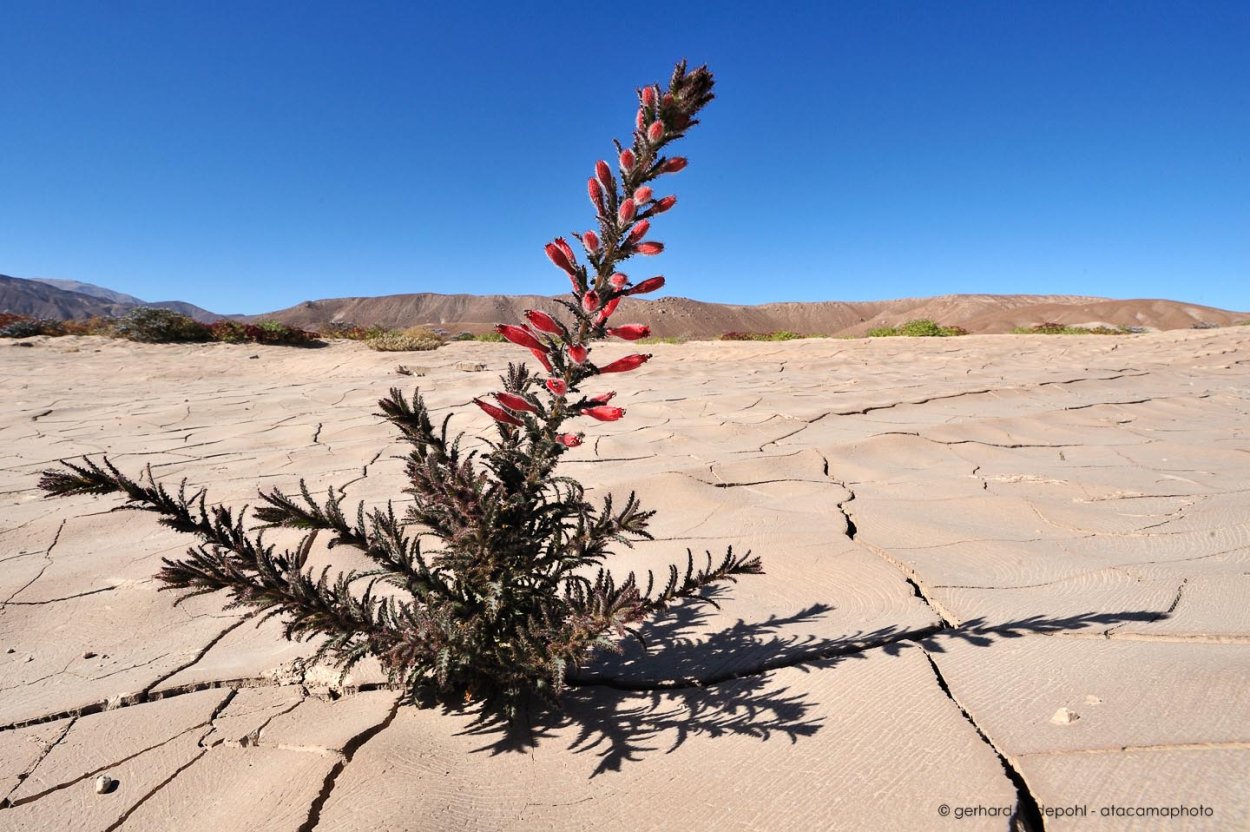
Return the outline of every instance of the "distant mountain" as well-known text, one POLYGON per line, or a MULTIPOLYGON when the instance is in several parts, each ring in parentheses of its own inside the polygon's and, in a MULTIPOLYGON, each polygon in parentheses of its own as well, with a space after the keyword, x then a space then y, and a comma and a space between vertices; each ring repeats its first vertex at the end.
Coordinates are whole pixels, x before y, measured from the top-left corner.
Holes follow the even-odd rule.
POLYGON ((136 305, 146 305, 145 301, 134 296, 89 283, 73 280, 46 278, 30 278, 34 281, 47 284, 66 291, 78 293, 105 300, 114 303, 136 305))
MULTIPOLYGON (((674 296, 653 301, 625 298, 613 319, 647 324, 657 336, 715 337, 733 331, 758 333, 787 330, 805 334, 860 336, 873 327, 897 325, 916 318, 930 318, 946 326, 959 325, 975 333, 1007 333, 1014 327, 1050 322, 1072 325, 1140 326, 1150 329, 1181 329, 1206 324, 1224 326, 1250 319, 1250 314, 1167 300, 1116 300, 1085 296, 1053 295, 949 295, 934 297, 862 302, 811 302, 775 303, 753 306, 706 303, 674 296)), ((526 308, 554 312, 562 310, 552 297, 534 296, 421 294, 315 300, 264 315, 250 316, 254 320, 268 318, 312 329, 334 322, 395 327, 422 325, 440 327, 450 332, 485 332, 496 323, 518 321, 526 308)))
POLYGON ((223 316, 182 301, 147 302, 133 296, 84 282, 43 278, 29 279, 0 275, 0 310, 33 317, 65 320, 89 318, 95 316, 122 315, 131 309, 141 306, 149 306, 170 309, 205 323, 221 320, 223 316))

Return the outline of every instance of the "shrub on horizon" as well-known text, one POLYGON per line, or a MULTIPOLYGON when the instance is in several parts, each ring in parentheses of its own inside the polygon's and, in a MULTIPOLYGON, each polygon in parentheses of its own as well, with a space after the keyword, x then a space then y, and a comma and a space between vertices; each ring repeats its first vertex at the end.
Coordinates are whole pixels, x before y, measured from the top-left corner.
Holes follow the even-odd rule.
POLYGON ((59 336, 64 334, 64 328, 61 321, 49 319, 30 318, 12 313, 3 313, 0 317, 0 337, 15 338, 31 337, 40 335, 59 336))
POLYGON ((210 327, 176 311, 157 307, 139 307, 129 311, 117 321, 114 330, 116 336, 137 342, 152 343, 183 342, 199 342, 211 340, 212 335, 210 327))
POLYGON ((969 334, 966 329, 956 326, 942 326, 930 319, 915 319, 906 322, 896 327, 879 327, 871 329, 866 333, 866 337, 955 337, 969 334))
POLYGON ((558 317, 530 309, 523 324, 499 324, 496 332, 533 355, 543 372, 510 363, 500 390, 473 402, 493 420, 496 434, 483 451, 466 451, 448 431, 450 415, 437 428, 419 391, 410 399, 394 388, 379 407, 411 447, 406 468, 412 504, 402 522, 391 507, 344 511, 342 490, 332 489, 319 501, 301 480, 299 498, 262 491, 263 506, 251 514, 264 525, 304 531, 300 544, 281 551, 247 528, 245 514, 208 502, 204 491, 170 490, 126 477, 105 458, 45 471, 39 485, 50 496, 121 492, 128 508, 154 511, 168 527, 197 536, 201 542, 181 557, 166 558, 158 577, 163 587, 190 596, 224 590, 232 606, 283 619, 287 638, 324 637, 316 653, 346 668, 374 655, 412 702, 458 706, 480 700, 484 715, 517 717, 531 698, 556 706, 570 675, 599 648, 614 649, 645 620, 684 598, 699 599, 708 585, 761 571, 760 559, 730 551, 699 569, 688 549, 685 567, 671 566, 666 580, 619 578, 603 567, 612 547, 652 538, 646 529, 653 512, 643 509, 636 495, 591 505, 580 482, 554 473, 562 456, 584 443, 584 433, 572 425, 620 420, 626 410, 610 404, 614 391, 583 393, 580 386, 599 377, 632 371, 651 358, 643 352, 603 361, 592 358, 592 342, 611 336, 630 342, 650 335, 647 327, 610 320, 621 298, 660 289, 665 278, 657 276, 636 283, 616 268, 629 257, 660 254, 664 245, 646 238, 653 219, 673 206, 676 197, 655 198, 651 184, 686 167, 686 159, 663 152, 697 123, 695 116, 712 98, 713 77, 704 66, 688 72, 684 61, 676 65, 667 89, 641 88, 632 146, 617 145, 616 165, 600 160, 587 186, 598 229, 575 234, 587 265, 563 237, 546 245, 547 256, 571 282, 571 297, 558 300, 568 314, 558 317), (357 547, 376 569, 311 572, 305 565, 319 531, 328 532, 331 544, 357 547), (424 550, 420 538, 439 540, 437 550, 424 550))
POLYGON ((1053 322, 1045 322, 1036 325, 1016 327, 1012 330, 1013 334, 1075 335, 1117 335, 1134 334, 1130 328, 1101 326, 1087 327, 1069 325, 1053 322))

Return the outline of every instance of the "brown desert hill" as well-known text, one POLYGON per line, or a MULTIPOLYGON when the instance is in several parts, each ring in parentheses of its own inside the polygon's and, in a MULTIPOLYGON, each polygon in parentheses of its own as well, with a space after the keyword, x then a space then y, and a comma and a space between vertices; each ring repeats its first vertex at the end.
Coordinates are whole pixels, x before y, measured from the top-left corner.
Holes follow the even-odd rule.
POLYGON ((0 310, 35 318, 62 320, 79 320, 99 316, 119 316, 135 308, 145 306, 169 309, 205 323, 219 321, 224 317, 184 301, 150 302, 96 285, 77 281, 43 278, 29 279, 0 275, 0 310))
POLYGON ((92 317, 124 314, 131 306, 110 300, 60 288, 37 281, 0 275, 0 311, 18 314, 36 318, 63 320, 85 319, 92 317))
MULTIPOLYGON (((991 295, 985 294, 854 302, 784 302, 752 306, 711 303, 671 296, 655 300, 625 299, 616 313, 615 320, 648 324, 656 336, 708 338, 731 332, 761 333, 787 331, 812 335, 863 335, 872 327, 897 325, 918 318, 928 318, 948 326, 960 326, 974 333, 1010 332, 1011 328, 1049 322, 1069 324, 1106 324, 1164 330, 1207 324, 1226 326, 1250 319, 1250 314, 1167 300, 1122 300, 1070 295, 991 295)), ((483 295, 419 293, 373 297, 355 297, 309 301, 250 319, 275 319, 291 325, 317 329, 333 323, 391 327, 422 325, 438 327, 450 332, 487 332, 495 323, 519 321, 525 309, 560 312, 556 298, 533 295, 483 295)))

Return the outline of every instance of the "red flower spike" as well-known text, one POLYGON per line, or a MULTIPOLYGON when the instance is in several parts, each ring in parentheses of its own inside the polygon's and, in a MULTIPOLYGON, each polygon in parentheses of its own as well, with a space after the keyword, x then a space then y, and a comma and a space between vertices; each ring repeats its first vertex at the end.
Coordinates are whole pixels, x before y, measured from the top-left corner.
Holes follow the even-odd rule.
POLYGON ((547 348, 528 328, 512 325, 500 324, 495 327, 495 331, 512 343, 534 350, 546 352, 547 348))
POLYGON ((650 256, 657 255, 663 252, 664 248, 664 244, 659 242, 646 241, 638 244, 637 249, 638 253, 650 256))
POLYGON ((664 134, 664 126, 662 122, 658 120, 651 123, 647 130, 647 138, 652 144, 660 141, 664 134))
POLYGON ((538 409, 527 400, 521 396, 505 392, 497 392, 494 395, 497 400, 506 407, 513 411, 536 413, 538 409))
POLYGON ((555 319, 547 313, 536 310, 525 310, 524 315, 535 329, 548 334, 559 335, 561 331, 560 327, 555 319))
POLYGON ((505 424, 516 426, 523 426, 524 422, 514 416, 503 409, 476 398, 472 400, 485 412, 498 422, 505 424))
POLYGON ((634 354, 626 356, 598 369, 599 374, 632 371, 647 361, 651 356, 651 354, 634 354))
POLYGON ((596 164, 596 175, 599 181, 605 189, 611 189, 613 181, 611 171, 607 163, 600 159, 596 164))
POLYGON ((592 403, 599 405, 607 404, 613 398, 617 395, 615 391, 611 391, 589 398, 588 401, 592 403))
POLYGON ((575 363, 580 364, 584 363, 587 359, 589 351, 584 345, 573 345, 569 347, 569 355, 571 360, 575 363))
POLYGON ((567 448, 574 448, 580 446, 583 442, 581 435, 564 433, 557 436, 555 441, 567 448))
POLYGON ((622 224, 630 222, 633 220, 636 214, 636 204, 632 198, 628 198, 619 206, 618 213, 618 219, 622 224))
POLYGON ((582 300, 582 308, 588 314, 596 312, 600 307, 600 299, 598 294, 595 290, 590 290, 583 295, 582 300))
POLYGON ((636 159, 634 153, 628 148, 622 151, 619 157, 619 163, 623 172, 627 172, 633 169, 636 163, 636 159))
POLYGON ((534 356, 540 363, 548 373, 552 373, 553 369, 545 350, 535 349, 530 349, 534 356))
POLYGON ((661 173, 675 173, 685 169, 688 163, 686 157, 674 157, 667 160, 661 167, 661 173))
POLYGON ((628 276, 622 273, 615 273, 609 277, 609 282, 614 288, 619 289, 623 288, 628 282, 628 276))
POLYGON ((618 327, 610 328, 606 331, 611 335, 626 340, 631 341, 650 336, 650 326, 638 324, 630 324, 618 327))
POLYGON ((653 107, 656 102, 656 93, 654 87, 645 87, 641 92, 641 100, 644 107, 653 107))
POLYGON ((641 204, 645 204, 651 200, 653 192, 652 187, 644 186, 639 188, 634 192, 633 197, 636 203, 641 204))
POLYGON ((599 214, 602 214, 604 209, 603 202, 603 190, 601 185, 596 178, 592 177, 588 179, 587 188, 590 200, 599 214))
POLYGON ((621 418, 626 414, 623 408, 611 406, 598 406, 584 409, 580 412, 600 421, 615 421, 621 418))
POLYGON ((583 234, 583 242, 588 252, 592 253, 598 250, 600 246, 600 241, 595 231, 589 230, 583 234))
POLYGON ((627 237, 626 244, 631 245, 635 244, 645 236, 649 229, 650 225, 649 221, 644 219, 636 224, 627 237))
POLYGON ((546 380, 546 387, 554 396, 564 396, 567 392, 567 384, 563 379, 554 377, 546 380))
POLYGON ((571 276, 575 275, 575 270, 570 257, 566 254, 562 248, 555 243, 548 243, 545 247, 546 254, 553 263, 571 276))
POLYGON ((665 285, 665 278, 662 276, 655 276, 644 281, 626 291, 625 294, 629 295, 642 294, 657 290, 661 288, 665 285))
POLYGON ((576 266, 576 257, 571 247, 563 237, 557 237, 554 242, 561 250, 565 254, 571 265, 576 266))
POLYGON ((620 297, 615 297, 608 301, 599 312, 595 322, 600 324, 606 321, 614 312, 620 301, 620 297))
POLYGON ((636 126, 638 130, 642 130, 644 128, 646 121, 645 109, 641 109, 637 112, 636 119, 636 126))
POLYGON ((652 208, 652 213, 655 214, 662 213, 667 211, 676 204, 677 198, 673 195, 669 195, 657 201, 652 208))

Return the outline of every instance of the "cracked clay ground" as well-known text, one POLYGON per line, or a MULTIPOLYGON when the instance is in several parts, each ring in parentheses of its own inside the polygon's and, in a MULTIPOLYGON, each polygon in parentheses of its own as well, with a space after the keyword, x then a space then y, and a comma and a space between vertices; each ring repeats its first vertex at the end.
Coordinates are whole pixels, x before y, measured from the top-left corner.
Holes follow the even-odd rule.
MULTIPOLYGON (((274 622, 256 628, 209 596, 176 607, 151 579, 161 560, 190 542, 106 497, 44 502, 33 489, 39 471, 59 458, 107 452, 123 470, 210 486, 210 500, 254 503, 256 486, 346 485, 349 499, 375 504, 401 495, 401 446, 372 413, 388 386, 421 387, 436 410, 457 409, 456 427, 475 433, 488 424, 466 401, 490 389, 515 351, 505 345, 456 344, 433 353, 381 355, 349 342, 314 350, 222 345, 149 346, 82 337, 0 346, 0 830, 525 830, 563 828, 724 830, 1135 829, 1246 829, 1250 821, 1250 327, 1118 337, 970 336, 961 338, 659 345, 643 370, 612 379, 630 416, 620 423, 587 427, 594 440, 567 456, 565 469, 599 494, 637 489, 656 514, 654 540, 616 557, 618 570, 661 568, 686 550, 754 549, 768 570, 719 594, 719 606, 686 607, 650 627, 650 656, 634 645, 585 669, 567 698, 567 718, 535 725, 532 748, 472 725, 473 714, 402 709, 371 666, 343 678, 301 662, 312 648, 279 641, 274 622), (1099 807, 1209 806, 1211 816, 1185 819, 1106 819, 1099 807), (940 805, 986 808, 963 821, 938 815, 940 805), (1044 817, 1047 808, 1081 805, 1086 818, 1044 817), (113 792, 96 794, 99 773, 118 780, 113 792), (397 376, 400 361, 425 375, 397 376)), ((338 548, 313 557, 343 563, 351 556, 338 548)))

